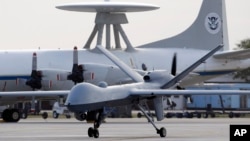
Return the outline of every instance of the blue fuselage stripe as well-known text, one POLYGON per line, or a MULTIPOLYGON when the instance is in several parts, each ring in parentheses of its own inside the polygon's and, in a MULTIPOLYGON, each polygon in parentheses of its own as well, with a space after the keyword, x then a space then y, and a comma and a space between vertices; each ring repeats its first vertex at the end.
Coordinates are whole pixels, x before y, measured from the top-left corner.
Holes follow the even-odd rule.
POLYGON ((232 70, 229 70, 225 71, 211 71, 205 72, 207 71, 198 72, 194 72, 197 73, 202 76, 206 76, 219 75, 230 74, 228 73, 236 72, 232 70))
MULTIPOLYGON (((234 72, 233 70, 230 70, 226 71, 207 71, 209 72, 204 71, 198 72, 194 72, 202 76, 208 76, 217 75, 221 75, 230 73, 234 72)), ((22 75, 18 76, 18 75, 16 76, 0 76, 0 80, 9 80, 24 79, 30 79, 30 75, 22 75)))
POLYGON ((29 79, 30 77, 31 76, 27 76, 23 75, 24 76, 0 76, 0 80, 10 80, 23 79, 29 79))

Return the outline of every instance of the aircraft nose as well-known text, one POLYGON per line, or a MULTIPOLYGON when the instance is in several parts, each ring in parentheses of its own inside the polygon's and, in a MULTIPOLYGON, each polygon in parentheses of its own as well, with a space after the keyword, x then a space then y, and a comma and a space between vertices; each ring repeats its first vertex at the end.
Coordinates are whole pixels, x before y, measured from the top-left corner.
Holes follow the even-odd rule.
POLYGON ((83 98, 80 97, 82 92, 81 90, 81 86, 79 85, 77 85, 73 87, 70 91, 67 97, 65 104, 67 106, 79 104, 80 101, 78 100, 83 98))
POLYGON ((95 89, 93 88, 94 86, 88 83, 80 83, 76 85, 70 90, 70 91, 65 103, 65 105, 69 105, 70 103, 71 107, 73 105, 80 105, 88 103, 92 100, 94 99, 91 98, 93 94, 93 92, 95 89))

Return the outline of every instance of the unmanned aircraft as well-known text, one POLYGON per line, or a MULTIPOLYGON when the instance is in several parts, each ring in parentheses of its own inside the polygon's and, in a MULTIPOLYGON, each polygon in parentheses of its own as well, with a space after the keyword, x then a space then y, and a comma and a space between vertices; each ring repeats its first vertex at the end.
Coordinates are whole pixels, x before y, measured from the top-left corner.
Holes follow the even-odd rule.
POLYGON ((88 130, 88 136, 97 138, 99 137, 99 133, 98 129, 104 119, 106 114, 104 109, 107 107, 111 107, 134 104, 138 106, 139 108, 144 114, 148 120, 154 127, 157 133, 162 137, 166 137, 166 129, 163 127, 159 129, 156 126, 150 116, 146 112, 141 104, 146 100, 153 100, 156 117, 158 121, 164 120, 164 115, 163 100, 165 96, 182 95, 193 95, 218 94, 222 95, 241 94, 249 94, 249 91, 216 90, 173 90, 173 88, 177 86, 181 80, 185 77, 191 72, 198 66, 203 63, 217 51, 223 47, 220 45, 211 51, 179 74, 174 76, 165 70, 157 71, 148 71, 146 75, 142 76, 136 72, 103 47, 98 44, 97 49, 101 52, 107 57, 115 64, 134 81, 134 83, 121 85, 112 86, 108 86, 105 82, 100 83, 99 86, 94 85, 89 83, 80 83, 74 86, 70 91, 66 100, 65 105, 73 112, 78 113, 82 113, 81 115, 83 119, 90 120, 94 121, 94 127, 90 127, 88 130))

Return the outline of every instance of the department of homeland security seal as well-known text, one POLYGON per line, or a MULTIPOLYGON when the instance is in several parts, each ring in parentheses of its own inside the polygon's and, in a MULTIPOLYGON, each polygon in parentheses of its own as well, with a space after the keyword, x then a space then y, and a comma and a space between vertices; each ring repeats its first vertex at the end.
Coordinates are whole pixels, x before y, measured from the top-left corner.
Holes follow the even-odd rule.
POLYGON ((206 16, 205 21, 205 27, 209 33, 214 34, 216 34, 220 31, 221 27, 221 20, 220 16, 216 13, 210 13, 206 16))

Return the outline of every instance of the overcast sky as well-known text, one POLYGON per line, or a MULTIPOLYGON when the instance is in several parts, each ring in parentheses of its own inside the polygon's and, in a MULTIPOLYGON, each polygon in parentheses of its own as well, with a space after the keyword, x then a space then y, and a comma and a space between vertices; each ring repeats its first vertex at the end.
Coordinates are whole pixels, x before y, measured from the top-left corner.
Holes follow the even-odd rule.
MULTIPOLYGON (((64 49, 70 49, 74 46, 82 47, 85 43, 92 30, 94 22, 95 14, 90 13, 70 12, 56 9, 55 6, 58 4, 76 2, 87 2, 92 0, 12 0, 0 0, 0 50, 18 49, 36 49, 39 47, 42 49, 55 49, 59 48, 64 49)), ((135 46, 172 36, 181 32, 190 26, 198 14, 202 0, 133 0, 135 2, 141 2, 154 4, 160 6, 159 10, 149 12, 133 13, 128 13, 127 16, 130 24, 123 25, 125 31, 133 46, 135 46)), ((250 38, 250 0, 226 0, 229 39, 230 49, 236 47, 235 44, 246 38, 250 38)), ((132 1, 132 0, 112 0, 115 1, 132 1)))

